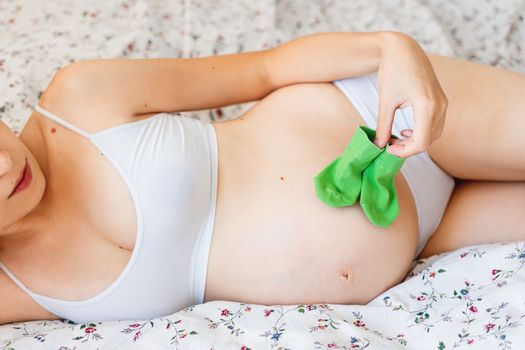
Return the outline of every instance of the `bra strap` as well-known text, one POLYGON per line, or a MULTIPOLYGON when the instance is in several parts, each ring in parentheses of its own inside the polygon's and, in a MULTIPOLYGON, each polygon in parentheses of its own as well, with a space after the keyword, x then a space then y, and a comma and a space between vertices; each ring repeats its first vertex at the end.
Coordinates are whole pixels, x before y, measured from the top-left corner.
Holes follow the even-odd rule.
POLYGON ((61 125, 85 137, 89 139, 91 139, 91 134, 79 128, 67 121, 44 109, 37 104, 36 104, 34 109, 43 115, 61 125))
POLYGON ((0 270, 3 270, 6 275, 20 288, 25 291, 25 292, 31 296, 32 296, 35 294, 29 290, 20 280, 9 271, 5 265, 0 262, 0 270))

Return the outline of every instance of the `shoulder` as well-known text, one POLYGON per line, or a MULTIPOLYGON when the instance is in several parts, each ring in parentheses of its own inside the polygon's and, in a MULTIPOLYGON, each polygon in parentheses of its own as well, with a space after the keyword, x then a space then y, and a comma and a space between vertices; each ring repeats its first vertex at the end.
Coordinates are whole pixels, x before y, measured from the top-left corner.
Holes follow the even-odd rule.
POLYGON ((132 114, 117 110, 111 102, 111 96, 102 96, 96 93, 97 89, 96 85, 86 79, 87 74, 85 65, 81 64, 82 61, 64 67, 57 71, 44 91, 38 103, 41 107, 50 112, 89 133, 94 133, 110 127, 132 121, 136 119, 132 114))

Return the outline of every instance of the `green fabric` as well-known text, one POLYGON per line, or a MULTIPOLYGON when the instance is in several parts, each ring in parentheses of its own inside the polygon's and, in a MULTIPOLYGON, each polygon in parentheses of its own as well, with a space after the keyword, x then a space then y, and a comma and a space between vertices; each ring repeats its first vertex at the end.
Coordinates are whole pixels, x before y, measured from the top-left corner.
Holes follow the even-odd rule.
MULTIPOLYGON (((341 156, 333 161, 314 178, 315 191, 319 199, 333 207, 353 206, 360 196, 360 204, 369 221, 376 226, 387 227, 399 216, 399 209, 394 182, 395 177, 401 168, 405 159, 388 153, 388 143, 382 150, 373 143, 376 131, 361 124, 356 130, 341 156)), ((397 139, 395 135, 390 136, 397 139)))
POLYGON ((364 126, 360 126, 355 132, 352 138, 344 150, 343 154, 330 163, 325 169, 314 178, 317 196, 328 205, 336 207, 350 206, 354 204, 361 191, 362 173, 369 165, 369 164, 383 151, 372 142, 375 135, 375 131, 364 126))

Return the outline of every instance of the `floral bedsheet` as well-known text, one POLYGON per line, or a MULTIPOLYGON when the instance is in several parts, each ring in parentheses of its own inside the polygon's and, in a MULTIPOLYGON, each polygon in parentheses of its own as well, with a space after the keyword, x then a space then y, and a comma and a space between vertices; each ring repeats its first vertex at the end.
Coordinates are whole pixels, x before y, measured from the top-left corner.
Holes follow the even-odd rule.
MULTIPOLYGON (((525 1, 433 0, 320 0, 316 1, 286 0, 235 1, 225 0, 131 0, 82 2, 71 0, 0 0, 0 119, 17 133, 21 131, 41 93, 59 68, 79 60, 102 58, 125 58, 192 57, 264 49, 306 34, 327 31, 356 31, 399 30, 413 36, 426 51, 525 72, 525 1)), ((450 253, 415 262, 411 273, 404 282, 383 293, 367 305, 307 305, 267 306, 218 301, 197 305, 163 318, 77 325, 67 321, 33 321, 0 326, 0 350, 15 349, 296 349, 525 349, 525 241, 467 247, 450 253)), ((215 109, 191 112, 192 116, 205 120, 234 119, 254 104, 245 103, 215 109)))
POLYGON ((414 261, 412 269, 404 281, 383 293, 366 305, 340 305, 330 304, 269 306, 220 301, 209 302, 193 306, 168 316, 155 319, 74 324, 70 321, 34 321, 0 326, 0 350, 37 349, 210 349, 413 349, 525 349, 525 241, 465 247, 452 252, 414 261))

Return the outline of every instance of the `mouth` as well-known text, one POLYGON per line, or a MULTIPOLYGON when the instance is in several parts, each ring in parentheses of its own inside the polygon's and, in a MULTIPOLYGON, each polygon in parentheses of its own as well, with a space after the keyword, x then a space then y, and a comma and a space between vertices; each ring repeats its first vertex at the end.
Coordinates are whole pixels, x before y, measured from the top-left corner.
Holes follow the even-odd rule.
POLYGON ((28 165, 27 158, 25 158, 25 164, 24 169, 23 169, 15 186, 12 191, 8 197, 9 198, 13 196, 16 193, 24 189, 28 186, 30 182, 27 180, 31 180, 30 178, 29 169, 28 165), (25 186, 21 186, 23 182, 25 186), (25 188, 20 188, 23 187, 25 188))

